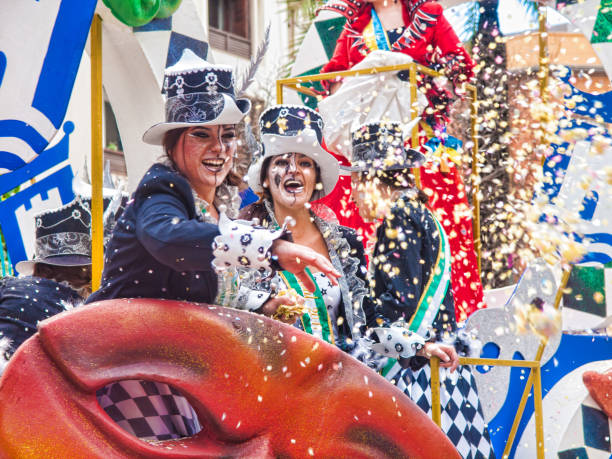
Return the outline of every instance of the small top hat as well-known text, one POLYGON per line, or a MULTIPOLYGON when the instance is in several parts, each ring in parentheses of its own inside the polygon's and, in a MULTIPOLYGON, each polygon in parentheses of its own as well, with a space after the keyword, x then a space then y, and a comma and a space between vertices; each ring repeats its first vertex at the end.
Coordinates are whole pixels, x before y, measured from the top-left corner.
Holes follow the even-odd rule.
POLYGON ((73 202, 61 207, 35 216, 35 252, 34 259, 17 263, 16 268, 19 273, 25 275, 32 275, 36 263, 43 263, 58 266, 82 266, 91 264, 91 238, 90 234, 91 220, 90 202, 77 197, 73 202))
POLYGON ((260 180, 261 170, 264 160, 271 157, 289 153, 300 153, 314 160, 319 167, 323 189, 321 193, 314 193, 312 200, 319 199, 332 191, 337 183, 339 175, 339 165, 337 160, 322 147, 323 137, 323 120, 319 114, 306 106, 292 105, 275 105, 264 111, 260 117, 259 122, 263 155, 250 166, 247 177, 249 185, 254 192, 264 192, 260 180))
MULTIPOLYGON (((42 263, 57 266, 86 266, 91 264, 91 199, 79 195, 70 203, 55 209, 44 212, 35 217, 35 253, 33 259, 17 262, 16 269, 20 275, 33 275, 36 263, 42 263)), ((105 209, 111 202, 111 198, 104 198, 103 203, 105 209)))
POLYGON ((166 68, 163 89, 167 97, 166 101, 165 122, 156 124, 147 130, 143 136, 143 141, 148 144, 161 145, 165 133, 174 129, 197 126, 229 124, 237 124, 250 111, 251 105, 249 99, 236 99, 234 91, 234 83, 232 67, 212 64, 200 58, 189 49, 185 49, 179 61, 173 66, 166 68))
POLYGON ((426 158, 422 153, 415 149, 405 147, 404 132, 409 132, 419 119, 412 121, 404 130, 399 122, 383 121, 368 123, 361 126, 351 133, 352 141, 352 166, 340 166, 344 171, 353 172, 364 172, 370 170, 395 170, 419 167, 425 162, 426 158))

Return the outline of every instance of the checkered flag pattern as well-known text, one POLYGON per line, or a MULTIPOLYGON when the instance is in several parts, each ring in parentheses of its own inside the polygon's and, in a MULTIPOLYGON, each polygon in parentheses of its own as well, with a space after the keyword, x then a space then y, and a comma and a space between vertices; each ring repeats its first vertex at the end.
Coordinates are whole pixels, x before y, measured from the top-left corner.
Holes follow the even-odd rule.
POLYGON ((612 421, 591 397, 588 395, 576 411, 565 432, 560 443, 557 454, 559 459, 607 459, 612 457, 612 421))
POLYGON ((97 392, 98 402, 108 415, 122 428, 129 433, 143 440, 150 441, 159 441, 192 436, 201 430, 197 415, 186 399, 175 389, 166 384, 149 381, 135 380, 124 380, 106 386, 97 392))
MULTIPOLYGON (((444 368, 440 369, 441 385, 440 389, 441 409, 441 424, 442 429, 456 447, 461 456, 465 459, 474 459, 495 458, 494 452, 478 396, 477 387, 469 366, 459 366, 454 373, 444 368)), ((385 375, 388 379, 408 396, 424 411, 432 417, 431 403, 430 366, 426 365, 415 372, 410 369, 403 369, 397 364, 385 375)))

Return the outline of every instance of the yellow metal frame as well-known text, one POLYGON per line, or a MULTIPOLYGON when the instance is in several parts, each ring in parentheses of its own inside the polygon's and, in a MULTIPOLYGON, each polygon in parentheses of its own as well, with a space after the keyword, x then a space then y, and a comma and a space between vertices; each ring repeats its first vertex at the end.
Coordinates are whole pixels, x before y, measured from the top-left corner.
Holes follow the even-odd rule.
POLYGON ((103 95, 102 64, 102 21, 100 16, 96 14, 93 19, 90 32, 91 86, 91 174, 92 200, 91 206, 92 216, 91 224, 92 238, 91 242, 92 262, 92 291, 97 290, 100 286, 101 277, 103 268, 103 198, 102 194, 103 182, 103 150, 102 127, 103 95))
MULTIPOLYGON (((536 443, 537 459, 544 459, 544 444, 541 377, 541 360, 548 341, 542 340, 537 350, 534 361, 525 361, 476 358, 459 358, 460 365, 478 365, 524 367, 531 369, 506 443, 502 458, 508 458, 510 454, 524 409, 532 387, 533 387, 536 443)), ((441 417, 440 394, 439 361, 438 357, 432 357, 431 362, 432 412, 432 419, 439 427, 441 417)), ((563 294, 570 276, 571 269, 564 270, 559 288, 556 293, 554 303, 555 310, 559 308, 563 294)))
MULTIPOLYGON (((538 353, 535 360, 531 361, 512 360, 483 358, 469 358, 463 357, 459 358, 460 365, 475 365, 521 367, 530 369, 530 373, 518 408, 513 423, 504 451, 502 458, 508 458, 513 445, 515 436, 529 395, 533 385, 534 395, 534 408, 536 433, 536 443, 537 459, 544 459, 544 451, 543 416, 541 388, 541 354, 538 353)), ((431 370, 432 410, 432 420, 439 426, 441 426, 440 381, 439 370, 439 358, 433 356, 430 361, 431 370)))
MULTIPOLYGON (((282 104, 284 88, 290 89, 316 98, 321 98, 318 94, 302 84, 326 80, 332 80, 343 77, 350 77, 408 70, 412 104, 411 111, 411 119, 415 119, 418 115, 417 98, 417 74, 419 73, 431 76, 441 76, 441 74, 424 66, 414 63, 376 67, 357 70, 349 70, 281 79, 276 81, 276 95, 277 103, 282 104)), ((472 172, 471 176, 472 186, 473 221, 474 244, 477 255, 479 274, 481 270, 481 254, 482 250, 480 226, 479 177, 479 152, 477 114, 478 104, 476 87, 466 83, 464 87, 471 99, 471 127, 470 132, 473 145, 471 157, 472 163, 472 172)), ((411 143, 413 147, 418 147, 418 126, 412 130, 411 143)), ((416 185, 420 187, 420 180, 417 168, 415 174, 416 185)))

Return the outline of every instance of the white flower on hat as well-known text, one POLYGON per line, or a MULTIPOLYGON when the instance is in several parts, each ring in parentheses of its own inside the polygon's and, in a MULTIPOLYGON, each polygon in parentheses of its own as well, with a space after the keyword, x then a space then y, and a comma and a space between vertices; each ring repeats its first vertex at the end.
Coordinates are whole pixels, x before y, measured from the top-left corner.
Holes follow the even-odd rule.
POLYGON ((280 118, 281 117, 285 117, 289 114, 289 110, 286 108, 282 108, 279 113, 280 118))
POLYGON ((218 78, 216 74, 212 72, 208 72, 205 76, 205 80, 207 84, 206 89, 208 93, 215 94, 217 93, 217 86, 218 78))
POLYGON ((184 92, 183 86, 184 84, 184 78, 180 75, 178 75, 175 81, 175 83, 177 86, 177 93, 178 95, 182 95, 184 92))
POLYGON ((76 219, 80 218, 81 216, 81 214, 79 210, 78 209, 74 209, 72 212, 72 217, 76 219))

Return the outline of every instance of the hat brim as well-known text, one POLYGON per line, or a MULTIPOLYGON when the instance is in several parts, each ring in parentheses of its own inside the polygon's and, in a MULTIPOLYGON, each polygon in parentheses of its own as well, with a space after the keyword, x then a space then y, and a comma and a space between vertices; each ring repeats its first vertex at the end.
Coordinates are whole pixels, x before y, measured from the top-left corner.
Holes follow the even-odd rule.
POLYGON ((262 137, 262 142, 264 146, 264 156, 260 158, 254 163, 250 167, 247 174, 248 183, 253 192, 260 193, 264 191, 260 180, 261 170, 264 160, 268 158, 288 153, 300 153, 312 159, 319 167, 323 189, 315 199, 319 199, 327 195, 332 192, 336 185, 340 174, 340 167, 338 161, 331 154, 321 147, 313 130, 304 130, 301 134, 291 136, 271 134, 264 134, 262 137), (309 133, 306 131, 311 131, 314 135, 309 133))
POLYGON ((30 276, 34 274, 34 268, 37 263, 43 263, 49 265, 67 267, 84 266, 91 265, 91 258, 84 255, 58 255, 44 258, 40 258, 32 260, 19 261, 15 266, 17 272, 22 275, 30 276))
POLYGON ((398 163, 386 166, 374 165, 372 161, 367 162, 363 162, 363 164, 346 166, 347 165, 340 165, 341 175, 347 175, 353 172, 365 172, 373 169, 383 171, 389 171, 421 167, 426 161, 426 156, 418 150, 410 148, 405 151, 411 155, 411 158, 402 163, 398 163))
POLYGON ((223 92, 223 99, 224 103, 223 108, 219 115, 213 119, 205 121, 189 122, 164 122, 155 124, 145 132, 142 138, 145 143, 153 145, 162 145, 165 133, 174 129, 194 127, 197 126, 204 126, 230 124, 238 124, 251 109, 251 102, 247 99, 235 99, 223 92))

